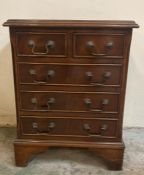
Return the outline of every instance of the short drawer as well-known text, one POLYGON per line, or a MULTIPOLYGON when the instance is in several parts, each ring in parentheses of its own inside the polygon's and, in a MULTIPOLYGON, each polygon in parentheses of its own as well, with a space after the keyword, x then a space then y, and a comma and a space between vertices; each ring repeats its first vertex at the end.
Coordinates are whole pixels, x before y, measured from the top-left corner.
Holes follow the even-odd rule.
POLYGON ((116 130, 117 126, 117 121, 115 120, 111 120, 91 119, 75 119, 57 118, 53 118, 35 117, 22 117, 20 120, 21 132, 23 136, 32 136, 33 138, 37 138, 41 135, 40 139, 42 139, 46 138, 51 139, 51 137, 65 137, 69 136, 69 138, 72 137, 77 137, 98 138, 115 138, 117 134, 116 130))
POLYGON ((16 34, 16 46, 17 52, 16 50, 17 56, 23 56, 40 57, 66 57, 67 55, 67 34, 65 33, 45 33, 27 32, 20 32, 16 34))
POLYGON ((20 101, 20 109, 26 111, 36 111, 47 112, 51 111, 68 112, 81 112, 100 113, 118 113, 118 111, 119 95, 117 94, 90 93, 72 92, 21 92, 20 101))
POLYGON ((104 57, 111 58, 122 58, 124 54, 124 39, 125 35, 123 34, 118 34, 100 33, 75 33, 73 37, 74 42, 73 43, 73 56, 76 57, 95 58, 100 58, 104 57))
POLYGON ((120 87, 121 81, 122 70, 122 65, 120 64, 107 64, 87 65, 60 65, 40 64, 19 64, 18 67, 20 83, 21 84, 43 85, 65 85, 86 86, 97 86, 102 87, 109 86, 120 87))

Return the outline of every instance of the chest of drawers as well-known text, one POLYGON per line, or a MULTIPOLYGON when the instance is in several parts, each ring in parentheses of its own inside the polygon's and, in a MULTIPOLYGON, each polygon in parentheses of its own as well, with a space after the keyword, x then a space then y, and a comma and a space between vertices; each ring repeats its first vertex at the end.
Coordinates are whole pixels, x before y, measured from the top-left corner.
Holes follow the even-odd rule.
POLYGON ((137 28, 138 26, 135 22, 131 21, 70 21, 36 20, 9 20, 3 24, 10 27, 10 34, 12 51, 14 74, 16 100, 17 122, 17 137, 14 143, 16 166, 25 166, 31 154, 32 155, 44 151, 53 146, 68 147, 74 147, 87 148, 95 152, 105 160, 109 169, 118 170, 122 168, 124 145, 122 139, 122 127, 124 103, 129 52, 132 33, 132 28, 137 28))

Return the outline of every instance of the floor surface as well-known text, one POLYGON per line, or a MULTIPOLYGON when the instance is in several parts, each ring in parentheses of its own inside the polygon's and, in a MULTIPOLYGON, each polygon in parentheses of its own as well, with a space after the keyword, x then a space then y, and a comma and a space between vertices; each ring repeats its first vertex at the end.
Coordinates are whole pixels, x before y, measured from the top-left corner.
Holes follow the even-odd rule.
POLYGON ((124 139, 126 147, 124 159, 123 171, 108 171, 102 160, 97 157, 93 156, 92 153, 82 149, 55 149, 51 149, 46 152, 36 156, 29 163, 27 167, 21 168, 15 166, 14 161, 13 142, 15 135, 15 128, 9 128, 0 128, 0 175, 144 175, 144 128, 128 128, 124 129, 124 139))

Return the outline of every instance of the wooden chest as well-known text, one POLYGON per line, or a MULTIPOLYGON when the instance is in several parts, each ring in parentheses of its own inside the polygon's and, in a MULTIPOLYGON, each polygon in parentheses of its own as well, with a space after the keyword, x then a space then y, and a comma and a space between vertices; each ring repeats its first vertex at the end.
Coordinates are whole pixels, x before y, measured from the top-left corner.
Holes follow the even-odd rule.
POLYGON ((109 169, 118 170, 122 168, 124 145, 122 139, 122 127, 124 103, 129 52, 132 33, 132 28, 137 28, 138 26, 135 22, 131 21, 77 21, 31 20, 9 20, 3 24, 10 27, 10 34, 12 51, 14 74, 16 100, 17 118, 17 137, 14 143, 16 166, 25 166, 31 154, 35 154, 46 150, 50 147, 54 146, 87 148, 93 151, 102 157, 107 163, 109 169))

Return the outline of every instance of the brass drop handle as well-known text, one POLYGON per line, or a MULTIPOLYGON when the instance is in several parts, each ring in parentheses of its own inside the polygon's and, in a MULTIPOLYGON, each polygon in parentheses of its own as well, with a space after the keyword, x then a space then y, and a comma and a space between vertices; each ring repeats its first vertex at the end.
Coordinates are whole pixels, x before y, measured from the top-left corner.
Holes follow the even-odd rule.
POLYGON ((56 101, 55 98, 51 97, 52 98, 49 98, 46 104, 49 111, 50 108, 55 102, 56 101))
POLYGON ((110 78, 112 74, 112 73, 108 71, 109 72, 104 72, 104 73, 101 80, 97 82, 92 82, 92 78, 94 77, 92 72, 89 72, 89 71, 85 73, 86 77, 86 79, 90 81, 90 85, 97 86, 104 86, 106 81, 109 79, 110 79, 110 78))
POLYGON ((91 107, 92 106, 92 102, 90 98, 86 98, 85 97, 84 102, 86 105, 86 107, 90 110, 88 111, 95 112, 103 112, 104 110, 105 105, 108 105, 109 104, 109 100, 108 99, 104 99, 101 101, 100 108, 96 109, 91 107))
POLYGON ((46 76, 45 81, 41 81, 37 80, 36 76, 37 74, 35 69, 30 69, 29 72, 30 75, 33 76, 33 82, 37 84, 47 84, 49 80, 55 76, 55 71, 51 69, 49 70, 48 71, 46 76))
POLYGON ((103 99, 102 101, 102 105, 108 105, 109 104, 109 100, 107 99, 103 99))
MULTIPOLYGON (((55 101, 55 98, 51 97, 52 98, 49 98, 47 102, 46 103, 46 104, 40 106, 42 107, 46 107, 48 108, 43 110, 42 108, 42 110, 40 109, 39 111, 49 111, 51 106, 55 103, 56 99, 55 101)), ((36 108, 38 107, 38 101, 36 97, 32 97, 31 100, 31 102, 35 109, 36 108)))
POLYGON ((35 129, 39 128, 38 127, 38 123, 34 122, 32 124, 32 128, 35 129))
POLYGON ((110 43, 109 41, 106 45, 106 47, 109 51, 110 50, 113 48, 114 44, 112 41, 110 43))
POLYGON ((37 74, 35 69, 30 69, 29 72, 30 75, 36 75, 37 74))
POLYGON ((84 129, 88 131, 92 129, 91 128, 89 124, 85 123, 83 126, 84 129))
POLYGON ((106 124, 101 125, 98 132, 97 133, 93 132, 91 132, 91 128, 90 124, 86 123, 83 125, 83 129, 87 131, 88 135, 92 137, 99 137, 103 135, 103 132, 107 130, 108 129, 108 125, 106 124))
POLYGON ((89 71, 85 73, 85 74, 87 80, 91 80, 93 77, 93 73, 89 71))
POLYGON ((87 107, 90 108, 90 107, 92 103, 91 99, 87 98, 85 98, 84 101, 87 107))
POLYGON ((49 129, 53 129, 55 127, 55 123, 54 122, 50 122, 49 124, 48 122, 48 127, 49 129))
POLYGON ((105 72, 103 75, 103 76, 105 79, 109 79, 111 76, 111 72, 105 72))
POLYGON ((31 100, 32 105, 35 107, 37 106, 38 102, 36 97, 32 97, 31 100))
POLYGON ((46 41, 48 42, 46 43, 48 48, 54 48, 55 46, 55 42, 52 40, 48 40, 50 41, 46 41))
POLYGON ((37 110, 38 106, 38 101, 36 97, 33 97, 29 100, 31 100, 31 103, 33 107, 33 110, 37 110))
POLYGON ((55 75, 55 71, 53 70, 48 70, 47 76, 49 77, 47 78, 53 78, 55 75))
POLYGON ((48 134, 54 127, 55 129, 56 124, 53 122, 49 122, 47 126, 47 130, 40 130, 37 122, 33 122, 32 124, 32 128, 35 129, 36 133, 41 134, 48 134))
POLYGON ((107 43, 106 42, 105 48, 106 46, 106 52, 104 53, 96 53, 96 47, 93 41, 89 41, 86 43, 86 47, 87 47, 89 51, 92 56, 104 56, 108 55, 108 51, 112 49, 114 45, 115 44, 111 41, 107 43))
POLYGON ((49 105, 50 103, 50 105, 55 103, 55 98, 51 97, 53 98, 49 98, 47 102, 49 105))
POLYGON ((55 46, 55 42, 51 40, 48 40, 45 44, 45 52, 40 52, 36 51, 36 44, 34 40, 29 40, 28 43, 28 47, 32 48, 31 49, 31 52, 36 55, 47 55, 49 53, 49 49, 56 47, 55 46))

